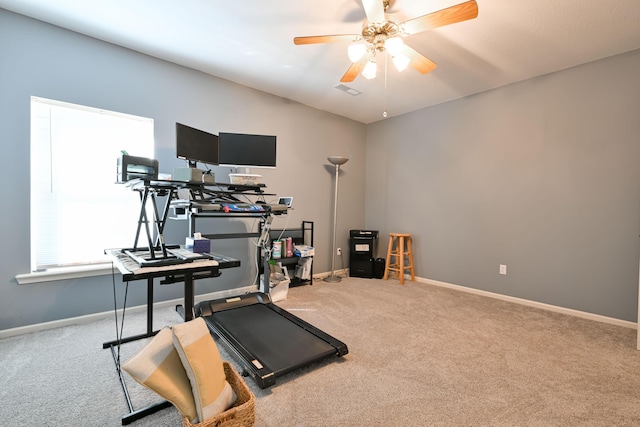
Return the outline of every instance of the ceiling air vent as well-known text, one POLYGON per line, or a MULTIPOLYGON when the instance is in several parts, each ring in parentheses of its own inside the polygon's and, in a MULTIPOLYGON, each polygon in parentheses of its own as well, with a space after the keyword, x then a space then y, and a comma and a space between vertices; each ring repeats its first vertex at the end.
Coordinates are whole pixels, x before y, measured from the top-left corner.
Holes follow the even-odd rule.
POLYGON ((361 92, 355 89, 354 89, 342 84, 340 84, 334 88, 349 94, 353 96, 356 96, 360 94, 361 92))

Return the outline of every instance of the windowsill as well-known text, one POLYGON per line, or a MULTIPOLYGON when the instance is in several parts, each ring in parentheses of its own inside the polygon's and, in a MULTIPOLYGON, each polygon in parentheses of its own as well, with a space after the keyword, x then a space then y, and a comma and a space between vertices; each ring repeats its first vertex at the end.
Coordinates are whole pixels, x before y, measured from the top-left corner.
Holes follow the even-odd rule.
POLYGON ((96 264, 81 266, 67 267, 57 268, 40 272, 34 272, 16 275, 16 281, 20 284, 28 284, 45 282, 78 278, 106 275, 110 275, 114 272, 119 274, 118 270, 112 268, 112 263, 105 263, 101 264, 96 264))

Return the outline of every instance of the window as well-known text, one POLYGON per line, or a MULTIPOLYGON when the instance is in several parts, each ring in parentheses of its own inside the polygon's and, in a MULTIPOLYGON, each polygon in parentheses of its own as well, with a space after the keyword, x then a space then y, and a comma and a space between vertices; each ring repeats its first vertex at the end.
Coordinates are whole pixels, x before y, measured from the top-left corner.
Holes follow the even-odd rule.
POLYGON ((153 157, 154 136, 152 119, 118 113, 40 98, 32 97, 31 104, 31 271, 41 271, 56 268, 106 262, 103 250, 109 248, 133 246, 140 207, 140 195, 117 183, 117 160, 123 150, 135 156, 153 157))

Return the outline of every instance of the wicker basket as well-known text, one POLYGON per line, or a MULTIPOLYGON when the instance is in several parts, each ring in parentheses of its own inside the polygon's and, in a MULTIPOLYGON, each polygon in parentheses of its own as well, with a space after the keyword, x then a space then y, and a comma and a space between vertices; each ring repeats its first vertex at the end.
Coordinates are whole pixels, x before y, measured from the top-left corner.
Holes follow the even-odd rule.
POLYGON ((227 380, 237 395, 237 399, 233 407, 215 416, 196 424, 191 424, 187 417, 183 417, 183 427, 238 427, 253 426, 255 421, 255 397, 244 381, 232 366, 228 362, 223 361, 224 370, 227 380))

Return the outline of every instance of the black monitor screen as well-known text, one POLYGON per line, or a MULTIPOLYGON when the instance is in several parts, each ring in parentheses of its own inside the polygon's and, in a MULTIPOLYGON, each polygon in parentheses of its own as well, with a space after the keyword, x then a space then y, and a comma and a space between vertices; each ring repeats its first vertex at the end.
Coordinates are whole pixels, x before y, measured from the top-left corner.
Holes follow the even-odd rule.
POLYGON ((272 168, 276 168, 276 136, 227 133, 219 132, 219 164, 227 166, 255 167, 272 168))
POLYGON ((199 162, 211 165, 216 165, 219 163, 218 154, 218 136, 201 130, 190 127, 180 123, 176 123, 176 157, 188 160, 191 166, 195 166, 195 163, 199 162))

